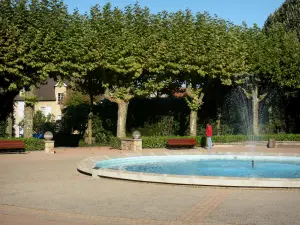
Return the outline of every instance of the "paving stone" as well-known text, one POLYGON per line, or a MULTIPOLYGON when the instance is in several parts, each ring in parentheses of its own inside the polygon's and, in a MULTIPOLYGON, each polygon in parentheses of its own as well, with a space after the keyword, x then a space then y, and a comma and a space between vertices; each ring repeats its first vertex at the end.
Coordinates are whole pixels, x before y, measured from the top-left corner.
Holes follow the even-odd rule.
MULTIPOLYGON (((74 225, 78 224, 117 225, 148 224, 159 225, 179 224, 208 225, 258 224, 265 225, 290 224, 299 224, 300 218, 300 190, 272 189, 252 189, 200 187, 133 182, 101 178, 95 181, 89 176, 81 174, 77 171, 77 163, 84 158, 94 156, 115 158, 135 155, 130 152, 122 152, 118 150, 113 150, 105 148, 78 148, 74 149, 62 148, 56 149, 57 155, 47 155, 42 152, 32 152, 28 154, 0 155, 0 224, 11 225, 27 225, 32 224, 55 225, 74 225)), ((143 150, 142 155, 162 155, 175 153, 164 149, 157 149, 153 150, 143 150)), ((202 148, 184 151, 179 151, 183 154, 206 153, 202 148)), ((296 154, 300 154, 300 149, 280 149, 280 151, 296 154)), ((224 153, 229 150, 225 148, 216 148, 212 150, 217 153, 224 153)), ((247 151, 247 148, 232 148, 231 152, 247 151)), ((260 148, 256 151, 264 152, 267 148, 260 148)))

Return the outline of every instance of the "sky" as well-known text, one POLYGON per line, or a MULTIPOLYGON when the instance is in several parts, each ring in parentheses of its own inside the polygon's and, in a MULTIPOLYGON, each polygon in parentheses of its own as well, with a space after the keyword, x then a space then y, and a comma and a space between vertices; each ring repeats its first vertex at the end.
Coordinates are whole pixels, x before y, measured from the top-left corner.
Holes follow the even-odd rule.
MULTIPOLYGON (((152 13, 156 13, 166 9, 169 12, 173 12, 179 10, 191 9, 193 13, 207 11, 211 15, 215 14, 219 17, 223 19, 229 20, 235 24, 240 25, 244 20, 248 25, 252 25, 255 23, 261 28, 264 24, 264 23, 268 16, 281 6, 284 0, 139 0, 140 6, 147 6, 152 13)), ((68 6, 70 13, 77 7, 81 13, 88 12, 91 6, 98 4, 102 7, 105 3, 110 2, 113 7, 125 8, 123 7, 130 4, 135 4, 136 0, 63 0, 68 6)))

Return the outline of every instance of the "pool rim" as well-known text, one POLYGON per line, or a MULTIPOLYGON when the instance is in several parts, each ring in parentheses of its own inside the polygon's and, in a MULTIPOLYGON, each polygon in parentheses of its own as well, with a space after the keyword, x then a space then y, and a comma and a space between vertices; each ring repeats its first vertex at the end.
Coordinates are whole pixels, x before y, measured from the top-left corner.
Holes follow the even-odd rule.
POLYGON ((300 158, 300 154, 289 154, 279 153, 275 154, 263 153, 224 153, 205 154, 183 152, 177 153, 174 154, 146 155, 139 154, 123 155, 111 157, 107 156, 98 156, 88 157, 78 162, 77 169, 78 171, 88 175, 92 175, 94 179, 102 177, 112 178, 116 179, 137 181, 146 182, 189 185, 212 186, 239 187, 259 187, 282 188, 300 188, 300 179, 296 178, 254 178, 232 177, 208 176, 195 176, 179 175, 163 174, 151 173, 135 172, 123 170, 118 170, 103 168, 99 168, 95 167, 96 163, 103 160, 134 157, 140 156, 141 157, 154 156, 183 155, 210 155, 208 156, 217 155, 229 155, 233 157, 238 157, 242 155, 251 156, 290 156, 300 158))

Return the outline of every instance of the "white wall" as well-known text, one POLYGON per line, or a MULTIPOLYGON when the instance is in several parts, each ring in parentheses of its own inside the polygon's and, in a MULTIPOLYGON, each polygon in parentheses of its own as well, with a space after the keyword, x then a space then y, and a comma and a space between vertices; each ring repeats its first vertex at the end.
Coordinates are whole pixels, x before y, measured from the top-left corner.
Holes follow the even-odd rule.
POLYGON ((19 123, 23 120, 24 116, 24 102, 22 101, 16 101, 14 107, 14 116, 15 120, 14 122, 15 136, 18 137, 20 136, 20 132, 19 123))

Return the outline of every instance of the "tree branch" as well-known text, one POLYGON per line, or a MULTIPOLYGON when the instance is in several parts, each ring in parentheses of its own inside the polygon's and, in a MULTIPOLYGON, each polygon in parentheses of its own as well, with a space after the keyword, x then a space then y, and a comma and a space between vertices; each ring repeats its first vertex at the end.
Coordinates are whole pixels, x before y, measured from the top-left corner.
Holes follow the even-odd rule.
POLYGON ((242 89, 244 93, 248 99, 251 99, 252 97, 251 93, 247 92, 243 87, 242 89))
POLYGON ((204 95, 203 91, 200 95, 199 99, 198 100, 198 101, 200 105, 200 107, 203 103, 203 101, 202 101, 204 97, 204 95))
POLYGON ((117 99, 116 99, 112 97, 110 92, 109 89, 110 88, 106 88, 105 92, 104 93, 104 97, 107 99, 111 102, 118 103, 117 99))
POLYGON ((269 93, 265 93, 261 95, 260 95, 258 99, 259 99, 259 102, 263 101, 268 94, 269 93))
POLYGON ((193 98, 193 93, 191 88, 189 84, 186 88, 186 95, 192 98, 193 98))

